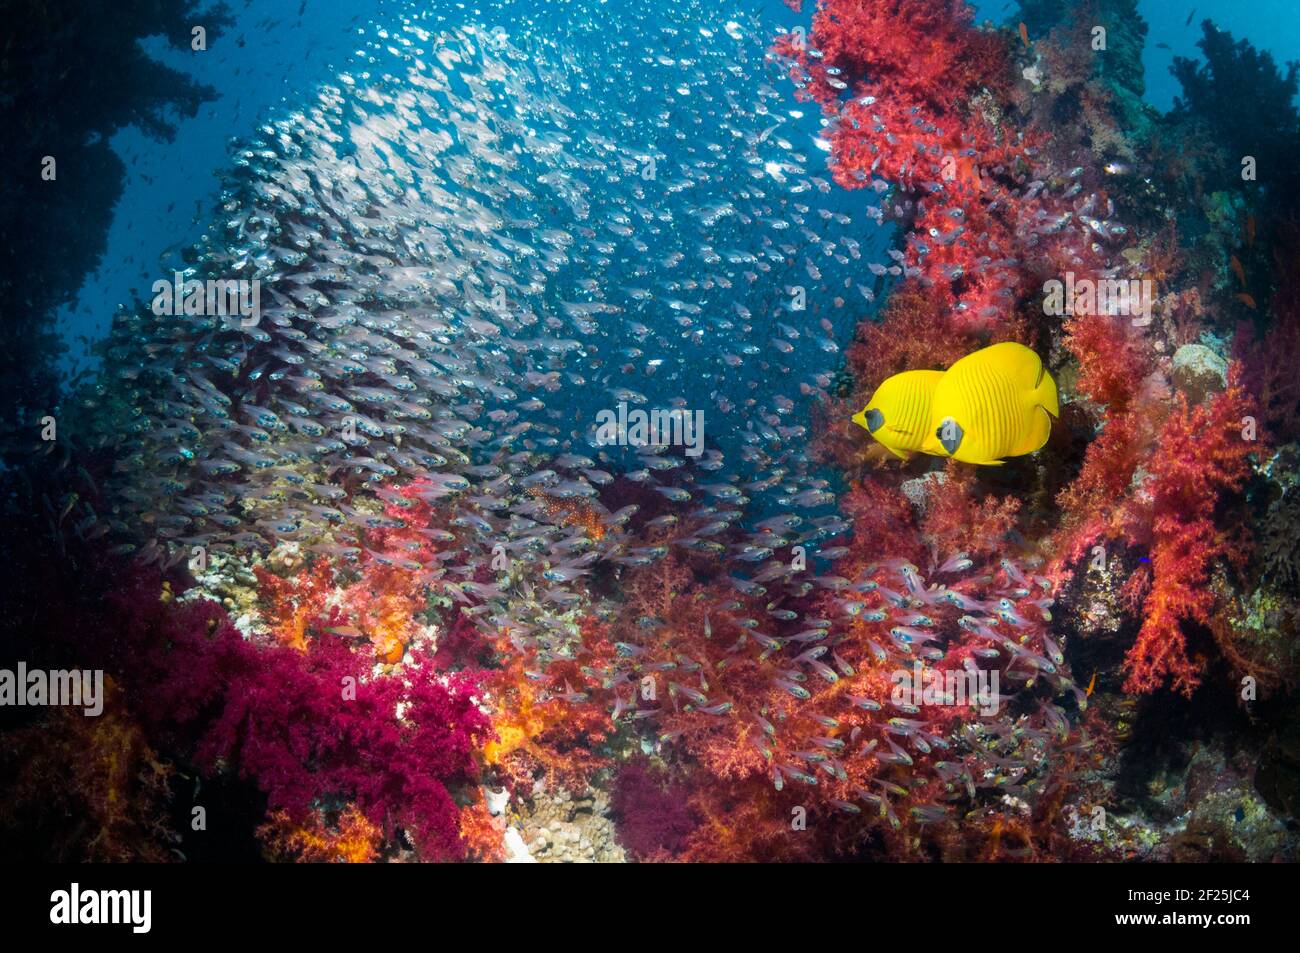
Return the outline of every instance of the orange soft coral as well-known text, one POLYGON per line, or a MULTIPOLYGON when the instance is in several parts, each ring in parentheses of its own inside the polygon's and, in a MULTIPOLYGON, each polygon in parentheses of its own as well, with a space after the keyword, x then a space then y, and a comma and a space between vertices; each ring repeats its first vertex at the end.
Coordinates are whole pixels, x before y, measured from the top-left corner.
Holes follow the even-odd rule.
POLYGON ((479 798, 469 805, 462 807, 460 811, 460 835, 465 844, 468 858, 484 862, 498 862, 504 860, 506 855, 503 839, 505 824, 504 820, 491 814, 483 800, 479 798))
POLYGON ((377 860, 383 833, 354 806, 350 805, 329 825, 319 813, 313 813, 307 823, 295 824, 284 811, 274 813, 258 830, 258 835, 265 845, 269 856, 276 860, 312 863, 369 863, 377 860))
POLYGON ((310 639, 327 628, 345 634, 351 630, 371 643, 378 660, 389 665, 401 661, 409 644, 422 632, 427 586, 433 580, 434 548, 426 533, 435 516, 430 505, 417 501, 421 486, 418 482, 393 494, 385 515, 402 521, 403 527, 368 531, 355 568, 319 558, 291 578, 283 578, 261 567, 256 567, 259 601, 264 619, 278 642, 305 650, 310 639))
POLYGON ((492 723, 497 738, 486 745, 483 758, 502 773, 506 782, 528 791, 538 772, 544 772, 548 782, 574 791, 586 788, 593 773, 610 763, 601 749, 613 728, 602 700, 583 690, 587 679, 581 672, 607 662, 612 652, 602 634, 602 625, 592 618, 583 619, 584 650, 576 660, 553 661, 547 669, 544 683, 533 679, 526 654, 507 648, 504 635, 498 647, 507 664, 491 672, 487 682, 492 723))
POLYGON ((321 559, 292 578, 283 578, 260 566, 254 568, 263 618, 278 642, 300 650, 305 650, 312 629, 325 615, 325 605, 335 585, 333 568, 325 561, 321 559))
POLYGON ((7 792, 0 805, 0 840, 8 845, 6 856, 12 861, 29 847, 47 859, 107 863, 142 861, 154 863, 178 859, 172 848, 181 838, 168 828, 169 785, 174 772, 150 747, 141 728, 123 712, 117 690, 107 682, 105 710, 99 717, 87 717, 73 708, 53 708, 44 721, 11 733, 0 751, 0 786, 7 792))

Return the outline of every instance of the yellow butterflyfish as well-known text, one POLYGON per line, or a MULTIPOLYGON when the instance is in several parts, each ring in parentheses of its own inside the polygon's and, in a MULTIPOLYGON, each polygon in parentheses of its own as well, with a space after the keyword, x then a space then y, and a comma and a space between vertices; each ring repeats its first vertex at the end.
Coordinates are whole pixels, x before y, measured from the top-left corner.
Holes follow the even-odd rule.
POLYGON ((896 456, 906 460, 914 453, 921 450, 931 431, 931 408, 932 398, 943 372, 935 370, 913 370, 894 375, 884 381, 873 394, 864 409, 852 417, 853 422, 864 428, 880 443, 896 456))
POLYGON ((1004 342, 984 348, 957 360, 939 379, 931 400, 931 430, 920 449, 927 453, 950 456, 960 461, 980 465, 1001 465, 1007 457, 1023 455, 1039 450, 1050 437, 1052 419, 1060 415, 1056 384, 1035 352, 1016 342, 1004 342))

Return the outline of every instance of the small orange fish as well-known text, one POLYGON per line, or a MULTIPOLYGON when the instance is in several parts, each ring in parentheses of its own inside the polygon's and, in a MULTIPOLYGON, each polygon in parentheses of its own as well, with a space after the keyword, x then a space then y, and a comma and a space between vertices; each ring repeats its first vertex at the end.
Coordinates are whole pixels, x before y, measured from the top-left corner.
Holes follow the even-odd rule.
POLYGON ((1256 222, 1253 215, 1248 215, 1246 221, 1246 229, 1247 247, 1253 247, 1256 230, 1256 222))
POLYGON ((1095 688, 1096 678, 1096 670, 1095 670, 1091 677, 1090 682, 1086 690, 1085 695, 1089 698, 1093 693, 1095 688))
POLYGON ((1019 22, 1019 34, 1026 48, 1030 48, 1030 42, 1026 25, 1024 22, 1019 22))
POLYGON ((886 468, 892 463, 897 463, 897 458, 883 444, 873 443, 863 451, 862 456, 863 461, 878 469, 886 468))
POLYGON ((1254 298, 1248 293, 1242 292, 1234 296, 1252 310, 1256 309, 1256 303, 1254 298))
POLYGON ((1234 255, 1230 255, 1230 266, 1244 288, 1247 284, 1244 269, 1238 258, 1234 255))

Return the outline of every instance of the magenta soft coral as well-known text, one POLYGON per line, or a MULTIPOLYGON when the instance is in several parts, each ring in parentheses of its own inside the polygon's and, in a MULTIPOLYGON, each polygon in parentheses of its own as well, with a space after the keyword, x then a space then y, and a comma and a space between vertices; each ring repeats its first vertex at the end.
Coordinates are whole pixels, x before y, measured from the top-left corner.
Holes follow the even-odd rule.
POLYGON ((143 716, 208 771, 226 763, 264 792, 270 809, 301 820, 318 807, 352 803, 390 836, 401 827, 423 857, 452 858, 462 856, 458 811, 447 786, 468 781, 476 772, 474 754, 491 734, 489 722, 474 700, 475 680, 467 674, 440 677, 428 659, 419 654, 395 674, 371 676, 374 660, 367 647, 356 652, 335 637, 315 638, 304 652, 284 646, 260 646, 245 640, 214 602, 174 605, 158 600, 159 581, 144 577, 114 597, 108 622, 116 637, 117 670, 143 716))
POLYGON ((614 779, 611 791, 611 806, 616 814, 618 837, 621 844, 638 860, 667 859, 680 852, 695 825, 688 806, 691 791, 688 785, 672 778, 664 771, 653 768, 646 758, 636 758, 621 765, 614 779))
POLYGON ((278 648, 257 651, 256 662, 232 682, 220 715, 206 731, 198 750, 201 762, 214 766, 220 758, 234 762, 240 773, 266 791, 269 807, 301 817, 320 804, 341 801, 355 805, 390 836, 398 826, 405 829, 423 856, 438 858, 460 857, 459 812, 444 783, 451 779, 466 779, 475 769, 473 754, 489 730, 487 719, 473 703, 474 682, 466 675, 451 676, 444 685, 420 656, 397 675, 362 680, 369 661, 334 639, 323 639, 304 654, 278 648))

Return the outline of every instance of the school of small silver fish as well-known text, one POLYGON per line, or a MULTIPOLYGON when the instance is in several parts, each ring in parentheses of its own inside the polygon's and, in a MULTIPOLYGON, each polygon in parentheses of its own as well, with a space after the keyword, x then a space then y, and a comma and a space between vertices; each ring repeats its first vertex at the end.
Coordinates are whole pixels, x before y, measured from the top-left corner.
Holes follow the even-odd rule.
MULTIPOLYGON (((721 735, 731 747, 755 749, 776 791, 792 783, 822 788, 831 808, 898 827, 901 805, 924 824, 945 816, 952 802, 974 798, 979 789, 1028 800, 1040 790, 1038 773, 1056 752, 1089 752, 1092 743, 1074 728, 1061 699, 1080 713, 1088 708, 1088 694, 1069 679, 1062 650, 1050 634, 1051 582, 1010 558, 980 566, 964 552, 931 566, 928 577, 906 560, 888 559, 839 575, 840 564, 817 576, 794 570, 788 561, 771 560, 750 578, 731 577, 737 599, 708 607, 703 620, 692 620, 702 607, 688 607, 671 619, 620 615, 615 624, 617 662, 585 673, 598 687, 614 693, 614 720, 656 717, 667 722, 657 744, 684 740, 696 752, 707 748, 710 735, 721 735), (936 687, 943 703, 895 693, 893 675, 917 667, 981 678, 966 681, 992 688, 983 700, 952 698, 951 687, 936 687), (667 701, 645 702, 646 679, 667 682, 667 701), (747 707, 737 707, 729 686, 743 685, 747 707), (767 679, 767 693, 753 691, 754 678, 767 679), (714 717, 721 728, 691 717, 692 713, 714 717), (684 627, 703 632, 704 641, 683 634, 684 627), (923 772, 918 758, 929 756, 923 772)), ((765 520, 767 533, 791 532, 801 521, 794 516, 765 520)))
MULTIPOLYGON (((652 717, 680 707, 749 728, 776 786, 847 778, 846 759, 910 766, 912 753, 954 748, 934 769, 949 789, 1018 791, 1048 742, 1068 735, 1068 716, 1047 696, 1015 708, 1012 696, 1040 683, 1085 705, 1046 629, 1051 597, 1030 570, 1008 560, 991 569, 942 553, 928 572, 887 557, 849 578, 835 573, 853 523, 834 512, 835 489, 804 453, 808 408, 831 388, 853 296, 872 301, 902 262, 868 263, 861 236, 878 234, 881 210, 831 193, 817 118, 798 109, 752 18, 726 4, 685 2, 607 23, 576 20, 571 38, 511 27, 450 26, 438 14, 408 15, 398 28, 372 28, 360 60, 308 106, 274 117, 238 148, 217 221, 196 250, 188 277, 259 280, 261 320, 244 327, 239 316, 120 314, 105 351, 106 395, 127 394, 126 406, 101 408, 122 448, 105 521, 122 551, 171 567, 198 549, 264 552, 289 540, 325 557, 408 560, 419 581, 452 597, 486 630, 504 630, 539 666, 577 655, 581 611, 618 619, 619 661, 555 695, 579 702, 592 685, 615 692, 614 720, 652 717), (760 666, 778 699, 820 699, 794 721, 781 706, 739 712, 719 687, 718 662, 673 657, 661 620, 625 618, 586 589, 596 565, 633 574, 677 551, 711 554, 726 566, 737 600, 700 623, 724 654, 760 666), (888 693, 851 691, 856 675, 941 660, 958 629, 979 636, 962 665, 1006 672, 1000 715, 964 722, 960 739, 916 710, 901 710, 876 733, 827 737, 853 711, 890 706, 888 693), (666 446, 596 446, 592 406, 704 409, 707 449, 696 458, 666 446), (410 490, 453 516, 427 533, 440 549, 432 561, 367 549, 366 531, 400 525, 391 508, 410 504, 410 490), (601 491, 623 477, 664 498, 654 518, 601 504, 601 491), (621 699, 650 671, 666 679, 667 708, 621 699), (600 515, 601 533, 560 519, 551 503, 576 500, 600 515), (826 568, 799 574, 778 553, 809 547, 826 568), (475 575, 504 555, 511 569, 483 583, 475 575), (825 619, 808 605, 828 592, 839 614, 825 619), (881 637, 846 641, 847 628, 865 623, 881 637), (704 379, 707 404, 688 403, 704 379)), ((896 826, 895 804, 908 787, 882 773, 876 788, 836 802, 847 813, 866 808, 896 826)), ((944 805, 913 803, 916 818, 936 820, 944 805)))
POLYGON ((653 390, 680 409, 701 369, 709 380, 709 451, 686 467, 655 454, 631 474, 674 502, 700 498, 729 504, 767 488, 803 507, 832 501, 825 482, 808 477, 797 410, 831 384, 836 346, 830 321, 796 313, 794 286, 830 314, 840 291, 823 275, 861 258, 848 215, 805 204, 831 188, 786 136, 794 122, 777 89, 751 79, 765 69, 762 38, 733 20, 714 26, 699 4, 681 5, 681 27, 659 22, 613 38, 582 37, 583 58, 553 39, 513 46, 502 30, 427 29, 414 19, 392 35, 381 29, 372 45, 397 61, 387 79, 344 73, 311 107, 266 124, 239 152, 220 216, 186 277, 260 280, 261 322, 242 328, 240 315, 120 315, 108 349, 107 372, 131 389, 116 529, 148 539, 146 556, 173 560, 197 545, 249 548, 375 525, 375 516, 353 505, 359 491, 420 479, 433 495, 500 499, 535 485, 560 498, 594 497, 618 455, 593 448, 592 393, 603 392, 609 405, 651 406, 653 390), (723 465, 723 447, 763 484, 723 465), (798 396, 770 393, 778 374, 798 396), (642 79, 630 101, 622 72, 642 79))

